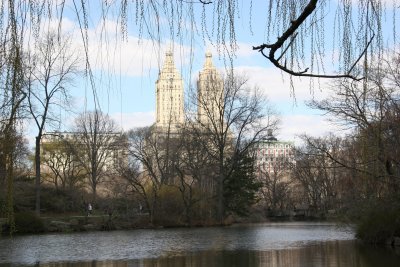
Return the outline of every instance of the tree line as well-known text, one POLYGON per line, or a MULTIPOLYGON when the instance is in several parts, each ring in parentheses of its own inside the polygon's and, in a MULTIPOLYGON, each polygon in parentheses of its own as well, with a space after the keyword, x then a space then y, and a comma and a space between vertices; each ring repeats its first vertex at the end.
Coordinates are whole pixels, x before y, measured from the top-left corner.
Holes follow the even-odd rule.
MULTIPOLYGON (((325 101, 313 101, 310 105, 334 116, 337 122, 351 128, 352 133, 341 139, 333 140, 304 137, 306 146, 299 151, 299 163, 294 168, 300 179, 307 184, 308 199, 312 206, 335 202, 339 196, 347 195, 343 191, 333 193, 329 189, 344 185, 353 186, 357 194, 348 194, 371 206, 384 203, 389 207, 395 206, 398 175, 397 127, 395 123, 398 119, 397 54, 389 64, 385 64, 383 21, 386 8, 384 1, 358 1, 360 9, 354 10, 353 2, 343 1, 337 5, 335 36, 339 36, 334 42, 339 50, 339 75, 325 75, 324 57, 325 45, 326 14, 330 1, 269 1, 265 13, 266 43, 253 47, 275 66, 292 75, 315 77, 331 77, 338 78, 334 97, 325 101), (346 180, 340 182, 335 179, 345 174, 346 180), (353 42, 351 36, 356 32, 357 38, 353 42), (296 170, 300 165, 305 168, 296 170)), ((34 121, 37 127, 35 160, 36 198, 36 213, 40 213, 41 158, 39 144, 46 124, 57 123, 57 116, 52 116, 51 107, 62 105, 67 108, 68 93, 65 89, 72 84, 74 77, 78 74, 76 58, 63 52, 63 41, 61 27, 67 5, 65 0, 58 5, 52 1, 39 1, 10 1, 2 3, 0 10, 1 27, 0 86, 1 137, 0 170, 5 199, 4 212, 12 226, 14 201, 14 180, 24 163, 21 159, 26 155, 21 127, 28 116, 34 121), (44 19, 54 18, 59 24, 59 31, 52 38, 50 33, 43 41, 40 33, 44 19), (31 54, 26 51, 26 47, 34 47, 31 54), (26 38, 28 29, 33 39, 26 38)), ((129 15, 135 16, 134 22, 142 37, 144 32, 156 40, 161 40, 163 36, 158 19, 154 22, 153 17, 168 16, 167 35, 182 37, 186 32, 182 27, 182 18, 188 18, 191 33, 197 26, 201 31, 201 37, 213 43, 231 62, 237 48, 235 30, 240 14, 238 1, 194 1, 186 3, 177 2, 139 1, 132 3, 137 13, 128 14, 130 2, 122 1, 117 7, 122 36, 127 37, 129 15), (195 14, 196 4, 200 7, 202 16, 198 22, 195 14)), ((232 161, 226 161, 230 156, 223 148, 230 133, 213 128, 220 138, 211 138, 206 144, 214 144, 218 149, 203 148, 218 161, 215 187, 218 192, 217 211, 219 219, 225 213, 224 180, 228 180, 235 172, 234 162, 240 162, 241 151, 246 151, 246 144, 234 138, 232 161)), ((73 1, 73 11, 79 23, 86 54, 84 72, 90 79, 94 96, 96 91, 88 53, 89 6, 83 1, 73 1)), ((105 24, 110 6, 102 1, 101 10, 105 24)), ((396 6, 388 7, 393 13, 393 25, 396 25, 396 6)), ((278 190, 264 195, 285 195, 286 190, 278 190)), ((396 45, 395 27, 393 27, 393 44, 396 45)), ((238 114, 239 118, 246 120, 247 116, 238 114)), ((271 186, 276 189, 276 182, 272 181, 271 186)), ((283 206, 283 202, 271 206, 283 206)), ((234 130, 249 130, 245 127, 234 130)))
MULTIPOLYGON (((70 138, 64 138, 63 133, 50 131, 62 123, 56 113, 56 108, 68 111, 71 107, 69 91, 74 85, 75 80, 81 73, 77 57, 71 52, 68 39, 61 39, 51 33, 46 35, 37 44, 37 50, 20 53, 25 60, 21 70, 19 92, 5 90, 2 99, 4 104, 1 109, 6 120, 8 115, 13 121, 2 124, 2 144, 1 171, 5 174, 1 180, 7 198, 2 202, 9 225, 13 225, 14 199, 14 181, 17 177, 16 171, 22 170, 21 161, 27 166, 26 147, 24 145, 22 128, 16 126, 31 119, 36 127, 35 152, 32 158, 35 180, 35 211, 38 216, 42 210, 41 193, 43 182, 51 182, 57 190, 89 187, 92 194, 91 201, 96 202, 98 186, 105 180, 117 180, 122 177, 127 181, 131 190, 138 195, 150 216, 150 222, 153 223, 155 214, 165 209, 160 207, 160 196, 164 190, 176 190, 180 193, 186 216, 186 221, 189 225, 194 211, 194 205, 200 202, 198 190, 202 192, 202 205, 208 206, 207 216, 221 224, 230 212, 245 213, 246 207, 254 201, 254 195, 257 188, 253 183, 253 168, 248 159, 252 145, 265 136, 267 130, 276 128, 278 119, 261 94, 259 88, 250 88, 247 84, 247 79, 231 72, 222 83, 223 91, 215 90, 223 93, 212 95, 199 95, 195 92, 191 92, 186 121, 175 133, 170 127, 163 129, 152 127, 133 130, 123 134, 119 133, 114 121, 100 111, 85 112, 78 116, 71 130, 70 138), (202 119, 193 115, 201 106, 204 113, 202 119), (247 198, 238 197, 240 192, 248 194, 247 198), (249 171, 240 170, 241 166, 249 171), (19 106, 14 108, 17 100, 19 106), (170 184, 176 187, 171 189, 170 184)), ((23 176, 28 178, 32 176, 26 172, 23 176)), ((7 76, 4 81, 10 81, 7 76)))
MULTIPOLYGON (((95 203, 99 184, 107 187, 110 193, 109 198, 122 200, 131 210, 140 205, 148 216, 148 223, 155 225, 200 225, 225 223, 227 218, 259 214, 272 218, 301 215, 322 218, 332 215, 359 224, 359 237, 371 242, 385 242, 388 238, 398 235, 400 166, 399 153, 399 60, 396 54, 370 71, 370 76, 361 83, 344 79, 331 83, 332 94, 326 99, 309 101, 308 106, 324 111, 332 121, 344 128, 341 135, 333 133, 323 137, 301 136, 304 145, 295 148, 293 161, 277 157, 272 171, 266 172, 256 165, 257 156, 254 147, 268 137, 268 131, 279 126, 279 118, 256 89, 247 86, 247 80, 240 75, 226 76, 223 82, 224 91, 210 90, 223 93, 211 97, 192 92, 186 114, 186 121, 177 128, 171 126, 160 128, 156 125, 133 129, 123 133, 118 133, 115 122, 106 115, 98 111, 84 113, 78 116, 70 132, 71 138, 61 137, 67 133, 57 133, 53 141, 41 143, 41 165, 47 166, 50 171, 41 175, 41 184, 45 180, 59 190, 79 190, 86 187, 91 193, 91 200, 95 203), (194 115, 200 106, 207 119, 194 115)), ((28 153, 20 133, 15 139, 13 172, 13 179, 23 176, 28 167, 25 160, 28 153)), ((3 174, 9 171, 7 161, 2 153, 1 170, 3 174)), ((1 144, 4 148, 8 143, 3 139, 1 144)), ((7 185, 8 180, 2 178, 2 184, 7 185)), ((4 186, 5 193, 10 187, 4 186)))
POLYGON ((333 212, 339 215, 341 219, 357 223, 357 235, 368 242, 381 243, 400 235, 400 226, 399 222, 400 214, 399 203, 400 161, 399 146, 400 126, 399 121, 400 115, 399 54, 388 54, 385 60, 375 66, 371 66, 367 77, 361 82, 356 82, 345 79, 336 80, 330 85, 331 94, 326 99, 309 101, 308 105, 313 108, 324 112, 324 115, 339 127, 340 132, 332 132, 324 136, 316 137, 305 135, 300 135, 303 145, 296 148, 296 160, 291 168, 290 179, 283 179, 279 171, 265 176, 266 184, 263 193, 274 210, 304 202, 309 210, 317 214, 327 214, 333 212))

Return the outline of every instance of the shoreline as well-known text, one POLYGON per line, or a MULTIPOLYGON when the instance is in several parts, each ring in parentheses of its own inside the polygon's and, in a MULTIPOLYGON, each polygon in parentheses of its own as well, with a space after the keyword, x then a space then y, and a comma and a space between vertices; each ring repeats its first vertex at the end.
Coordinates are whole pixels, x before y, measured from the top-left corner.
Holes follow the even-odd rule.
MULTIPOLYGON (((183 223, 164 224, 160 223, 150 224, 147 213, 128 216, 124 215, 108 215, 104 214, 82 215, 69 215, 59 214, 51 216, 43 216, 39 218, 34 216, 35 220, 39 221, 41 225, 39 229, 35 229, 32 223, 22 230, 17 228, 13 235, 53 233, 68 233, 77 232, 100 231, 128 230, 143 229, 183 228, 196 228, 209 227, 228 226, 236 224, 240 225, 266 223, 278 223, 296 222, 303 223, 307 222, 344 224, 337 220, 317 218, 265 218, 262 220, 253 220, 246 218, 235 219, 229 216, 223 224, 210 222, 194 222, 190 225, 183 223)), ((6 218, 0 218, 1 235, 7 235, 6 218)))

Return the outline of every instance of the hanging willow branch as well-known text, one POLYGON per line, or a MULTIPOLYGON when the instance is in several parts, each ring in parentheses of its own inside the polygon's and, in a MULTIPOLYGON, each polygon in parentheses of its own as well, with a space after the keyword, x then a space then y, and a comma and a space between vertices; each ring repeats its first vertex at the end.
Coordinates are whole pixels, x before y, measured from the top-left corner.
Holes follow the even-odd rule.
POLYGON ((266 58, 278 68, 294 76, 298 76, 320 78, 348 78, 359 81, 365 78, 363 77, 356 77, 350 74, 353 69, 365 54, 374 37, 374 34, 360 55, 346 74, 341 74, 332 75, 326 74, 316 74, 308 73, 309 67, 301 71, 295 71, 287 67, 286 63, 283 65, 279 62, 282 57, 291 46, 292 46, 293 42, 297 35, 297 30, 314 11, 315 11, 318 0, 310 0, 307 5, 296 20, 291 21, 290 27, 280 36, 278 38, 276 42, 272 44, 264 44, 257 46, 253 46, 253 50, 257 50, 266 58), (277 59, 275 54, 278 50, 282 48, 285 43, 289 38, 291 39, 289 45, 284 50, 281 55, 277 59), (265 53, 265 49, 269 49, 269 53, 265 53))

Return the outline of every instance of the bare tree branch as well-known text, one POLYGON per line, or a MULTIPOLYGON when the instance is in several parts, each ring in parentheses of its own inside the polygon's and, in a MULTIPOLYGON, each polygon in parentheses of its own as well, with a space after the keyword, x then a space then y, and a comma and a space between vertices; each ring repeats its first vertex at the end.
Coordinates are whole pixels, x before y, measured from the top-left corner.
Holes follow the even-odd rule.
POLYGON ((310 0, 306 7, 296 20, 291 21, 291 26, 280 36, 278 38, 276 42, 272 44, 264 44, 257 46, 253 46, 253 50, 257 50, 274 65, 285 72, 290 74, 294 76, 311 77, 318 78, 349 78, 353 80, 359 81, 365 78, 363 77, 356 77, 350 74, 354 67, 365 54, 374 36, 371 37, 371 39, 359 57, 352 66, 346 74, 338 74, 334 75, 324 74, 316 74, 308 73, 309 68, 305 68, 304 70, 300 71, 295 71, 291 69, 287 68, 286 64, 282 65, 279 61, 291 45, 297 35, 296 31, 315 10, 318 0, 310 0), (287 47, 277 59, 275 54, 277 50, 282 48, 284 44, 291 36, 292 39, 287 47), (264 50, 269 49, 268 55, 264 50))

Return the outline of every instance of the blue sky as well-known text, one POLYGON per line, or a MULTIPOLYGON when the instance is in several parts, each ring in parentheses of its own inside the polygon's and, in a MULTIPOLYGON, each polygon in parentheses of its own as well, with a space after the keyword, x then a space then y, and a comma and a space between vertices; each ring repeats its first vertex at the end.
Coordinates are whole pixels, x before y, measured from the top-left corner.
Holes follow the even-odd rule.
MULTIPOLYGON (((154 42, 145 34, 139 39, 138 27, 134 23, 134 18, 128 19, 128 31, 125 39, 121 41, 120 36, 120 27, 117 22, 117 17, 110 15, 105 25, 96 13, 96 1, 90 1, 89 26, 89 57, 94 75, 97 91, 100 101, 101 109, 112 117, 125 130, 140 126, 151 125, 155 120, 154 114, 155 108, 155 84, 158 72, 163 63, 165 52, 172 47, 174 55, 176 66, 183 76, 186 90, 193 83, 204 62, 206 49, 213 53, 214 65, 223 71, 225 67, 224 56, 218 53, 216 46, 203 40, 201 35, 191 39, 189 35, 171 41, 168 29, 168 18, 161 18, 161 42, 154 42)), ((303 102, 312 98, 319 99, 326 97, 329 93, 326 88, 329 80, 314 81, 315 86, 310 88, 310 79, 293 77, 295 92, 294 98, 290 86, 290 76, 280 71, 273 66, 258 52, 252 50, 252 46, 258 45, 267 41, 265 16, 267 4, 253 7, 252 15, 252 33, 249 29, 249 14, 248 1, 242 1, 240 7, 243 11, 241 18, 237 21, 236 32, 238 48, 233 64, 237 72, 245 74, 248 78, 250 85, 260 87, 269 99, 271 104, 280 115, 282 123, 277 134, 278 139, 298 142, 295 135, 305 133, 318 136, 339 129, 334 125, 330 124, 318 111, 309 109, 303 102)), ((77 81, 71 91, 74 101, 74 109, 75 114, 94 108, 91 90, 88 80, 83 78, 77 81)), ((73 49, 82 54, 82 41, 78 22, 74 14, 72 1, 67 1, 66 13, 62 23, 62 32, 67 33, 71 36, 73 49)), ((58 130, 68 130, 75 115, 60 111, 63 122, 58 130)), ((328 71, 337 64, 335 58, 330 51, 326 51, 325 66, 328 71)), ((57 29, 59 25, 57 21, 45 21, 43 29, 50 28, 57 29)), ((331 27, 326 27, 326 43, 332 42, 331 27)), ((326 8, 326 12, 329 16, 333 16, 335 1, 331 1, 333 6, 326 8)), ((117 14, 117 10, 110 10, 110 14, 117 14)), ((186 22, 185 28, 189 28, 190 24, 186 22)), ((195 16, 201 16, 197 10, 195 16)))

